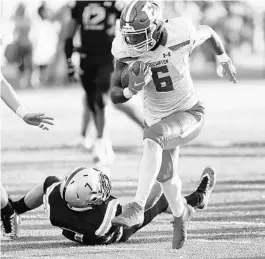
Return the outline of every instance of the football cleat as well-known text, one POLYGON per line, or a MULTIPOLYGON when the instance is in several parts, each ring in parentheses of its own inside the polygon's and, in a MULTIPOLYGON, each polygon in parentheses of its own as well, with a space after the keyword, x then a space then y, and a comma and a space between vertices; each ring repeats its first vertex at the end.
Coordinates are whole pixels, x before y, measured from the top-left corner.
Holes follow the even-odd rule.
POLYGON ((179 217, 174 217, 173 222, 173 233, 172 248, 174 249, 178 249, 182 248, 187 239, 187 227, 188 223, 191 219, 193 215, 194 210, 193 209, 190 205, 186 204, 185 205, 183 214, 179 217))
POLYGON ((210 196, 216 184, 216 172, 210 167, 206 167, 203 172, 201 176, 201 181, 196 191, 197 192, 201 193, 203 194, 202 198, 203 197, 202 201, 198 205, 194 207, 195 211, 197 209, 203 209, 208 205, 210 196))
POLYGON ((124 206, 124 209, 122 213, 116 217, 112 219, 112 224, 118 226, 122 226, 126 228, 129 228, 135 226, 141 226, 144 220, 144 207, 142 207, 138 204, 135 201, 124 206))
POLYGON ((2 215, 1 218, 2 224, 1 228, 2 226, 3 235, 8 237, 12 239, 13 239, 17 238, 18 234, 18 230, 20 222, 20 218, 18 214, 14 212, 11 216, 2 215))
POLYGON ((93 142, 91 138, 89 136, 85 136, 87 137, 84 137, 83 141, 83 145, 86 149, 91 150, 93 146, 93 142))

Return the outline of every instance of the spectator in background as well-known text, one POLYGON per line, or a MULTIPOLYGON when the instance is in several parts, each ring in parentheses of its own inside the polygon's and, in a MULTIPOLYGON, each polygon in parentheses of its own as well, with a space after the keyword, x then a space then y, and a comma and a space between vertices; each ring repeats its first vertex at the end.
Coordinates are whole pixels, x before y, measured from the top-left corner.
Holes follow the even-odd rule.
POLYGON ((49 76, 48 73, 48 67, 51 63, 56 55, 58 40, 58 31, 59 29, 53 21, 52 18, 51 10, 47 8, 47 7, 44 1, 37 10, 38 16, 38 20, 35 21, 33 29, 32 38, 34 39, 34 43, 33 60, 35 67, 34 81, 34 85, 47 85, 49 76))
POLYGON ((29 36, 31 28, 31 21, 27 14, 26 10, 26 6, 22 3, 20 3, 17 8, 13 17, 14 25, 14 42, 8 47, 11 47, 10 52, 16 53, 15 61, 17 62, 19 70, 20 76, 20 87, 22 88, 31 87, 32 69, 32 43, 29 36))

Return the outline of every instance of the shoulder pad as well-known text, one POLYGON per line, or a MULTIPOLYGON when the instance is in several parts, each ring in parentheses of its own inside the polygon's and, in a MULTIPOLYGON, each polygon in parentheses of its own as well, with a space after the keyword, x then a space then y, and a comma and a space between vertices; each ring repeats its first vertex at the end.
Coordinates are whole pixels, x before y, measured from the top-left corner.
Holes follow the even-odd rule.
POLYGON ((122 37, 119 32, 118 32, 112 43, 112 47, 111 52, 115 59, 116 59, 122 62, 127 63, 126 60, 129 59, 130 61, 131 57, 129 57, 123 46, 122 39, 122 37))
POLYGON ((173 51, 177 50, 179 48, 190 44, 192 39, 193 39, 196 32, 196 30, 194 26, 191 21, 185 18, 179 17, 181 18, 175 18, 169 19, 166 23, 165 27, 168 33, 167 47, 173 51))

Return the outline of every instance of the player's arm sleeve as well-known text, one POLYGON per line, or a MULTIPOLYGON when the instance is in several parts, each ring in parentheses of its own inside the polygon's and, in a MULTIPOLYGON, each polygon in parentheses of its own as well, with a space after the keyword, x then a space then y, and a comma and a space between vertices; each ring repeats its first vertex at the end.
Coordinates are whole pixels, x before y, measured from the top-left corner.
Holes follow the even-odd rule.
POLYGON ((191 39, 193 43, 193 49, 198 46, 202 44, 206 44, 212 52, 216 55, 221 55, 225 53, 225 49, 223 44, 220 38, 216 32, 209 26, 205 25, 198 25, 191 34, 191 39))
POLYGON ((21 103, 18 96, 12 87, 6 80, 2 74, 3 73, 0 73, 1 81, 1 97, 7 106, 19 116, 23 118, 26 113, 28 113, 28 112, 24 106, 21 103))
POLYGON ((123 103, 129 100, 125 97, 123 91, 124 89, 121 83, 121 74, 123 69, 126 65, 126 63, 124 63, 118 60, 115 60, 115 66, 114 71, 111 78, 111 86, 110 95, 111 99, 114 104, 123 103))
POLYGON ((67 60, 71 60, 71 58, 73 51, 73 39, 76 32, 78 28, 77 16, 78 16, 77 4, 75 4, 75 5, 71 10, 71 18, 68 23, 66 27, 65 43, 64 48, 65 55, 67 60))
POLYGON ((108 233, 112 226, 111 220, 116 216, 118 208, 120 207, 120 204, 118 199, 114 198, 109 202, 105 213, 104 218, 101 224, 97 230, 95 231, 95 235, 99 237, 105 236, 108 233))

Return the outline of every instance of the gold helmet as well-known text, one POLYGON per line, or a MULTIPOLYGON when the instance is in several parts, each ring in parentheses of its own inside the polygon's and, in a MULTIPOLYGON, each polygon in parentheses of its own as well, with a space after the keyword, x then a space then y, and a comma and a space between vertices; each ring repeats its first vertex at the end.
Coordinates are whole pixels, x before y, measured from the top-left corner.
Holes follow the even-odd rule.
POLYGON ((111 189, 111 183, 109 179, 109 171, 105 168, 88 168, 82 167, 77 169, 65 177, 65 179, 61 182, 60 189, 61 199, 65 200, 70 209, 77 211, 81 211, 88 210, 91 206, 96 205, 100 205, 109 198, 111 189))

